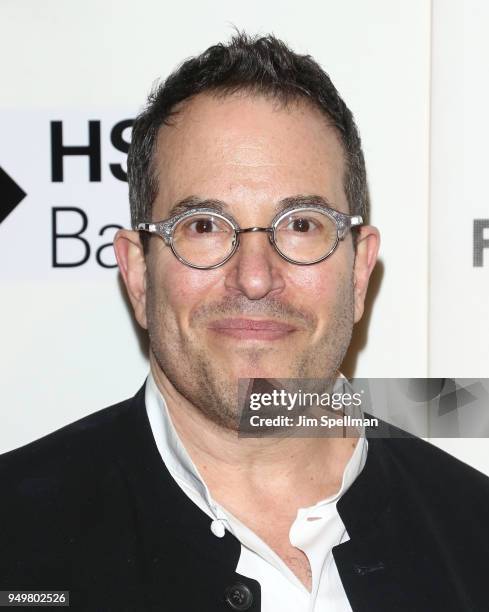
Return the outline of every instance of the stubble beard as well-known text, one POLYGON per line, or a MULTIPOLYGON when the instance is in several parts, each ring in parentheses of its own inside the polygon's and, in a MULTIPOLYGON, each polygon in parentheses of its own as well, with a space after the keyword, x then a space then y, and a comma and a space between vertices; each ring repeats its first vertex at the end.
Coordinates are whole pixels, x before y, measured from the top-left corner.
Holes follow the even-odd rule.
MULTIPOLYGON (((181 333, 175 323, 162 325, 165 315, 165 309, 152 287, 148 285, 148 304, 147 313, 150 348, 159 367, 176 391, 215 425, 236 432, 239 428, 240 408, 238 394, 238 380, 230 379, 229 374, 203 345, 198 346, 181 333)), ((272 374, 276 378, 331 379, 336 376, 351 339, 354 311, 354 297, 353 278, 344 281, 329 314, 327 329, 319 341, 303 350, 300 354, 292 355, 285 376, 283 371, 272 374)), ((270 361, 276 353, 264 348, 240 348, 241 358, 245 357, 250 370, 267 372, 266 377, 270 377, 270 361)), ((275 315, 284 305, 267 307, 269 315, 275 315)), ((221 310, 230 315, 229 301, 223 300, 221 310)))

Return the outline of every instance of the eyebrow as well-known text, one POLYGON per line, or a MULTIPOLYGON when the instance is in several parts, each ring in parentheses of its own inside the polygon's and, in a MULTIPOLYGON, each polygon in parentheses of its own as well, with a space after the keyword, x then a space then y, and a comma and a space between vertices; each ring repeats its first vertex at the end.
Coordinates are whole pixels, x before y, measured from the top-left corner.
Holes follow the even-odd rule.
MULTIPOLYGON (((168 214, 167 219, 192 209, 207 208, 215 209, 218 212, 225 212, 230 213, 230 207, 226 202, 216 199, 203 199, 193 195, 179 201, 173 205, 168 214)), ((293 195, 285 198, 276 203, 274 207, 274 215, 290 207, 301 206, 324 206, 330 208, 334 208, 331 202, 323 196, 315 195, 293 195)))

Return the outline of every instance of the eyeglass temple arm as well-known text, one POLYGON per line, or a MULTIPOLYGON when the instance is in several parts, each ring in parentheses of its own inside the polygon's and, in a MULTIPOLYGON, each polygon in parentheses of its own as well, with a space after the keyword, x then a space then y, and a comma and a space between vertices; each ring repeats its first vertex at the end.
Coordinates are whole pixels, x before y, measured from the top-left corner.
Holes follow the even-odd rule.
POLYGON ((350 216, 348 215, 344 215, 339 228, 338 229, 338 237, 341 241, 344 239, 348 230, 354 227, 359 226, 363 224, 363 217, 359 215, 350 216))
POLYGON ((135 230, 140 231, 145 231, 153 233, 156 232, 156 224, 154 223, 139 223, 135 226, 135 230))
POLYGON ((134 229, 137 231, 145 231, 151 234, 157 234, 161 236, 164 241, 166 245, 170 245, 171 241, 170 233, 166 227, 164 223, 153 223, 141 222, 136 225, 134 229))

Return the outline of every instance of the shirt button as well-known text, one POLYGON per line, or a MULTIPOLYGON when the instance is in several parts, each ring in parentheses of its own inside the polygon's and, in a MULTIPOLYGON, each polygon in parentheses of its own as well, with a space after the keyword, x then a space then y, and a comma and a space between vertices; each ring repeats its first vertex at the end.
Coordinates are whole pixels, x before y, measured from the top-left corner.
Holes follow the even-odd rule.
POLYGON ((251 606, 253 602, 253 596, 249 587, 242 583, 237 583, 225 589, 225 600, 231 609, 241 611, 248 610, 251 606))

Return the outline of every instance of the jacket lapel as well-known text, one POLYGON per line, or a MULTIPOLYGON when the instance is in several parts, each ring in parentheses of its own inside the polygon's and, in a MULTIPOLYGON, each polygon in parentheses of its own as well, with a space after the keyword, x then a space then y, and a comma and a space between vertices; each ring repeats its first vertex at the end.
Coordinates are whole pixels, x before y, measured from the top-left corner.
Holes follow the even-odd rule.
POLYGON ((181 602, 175 609, 196 610, 203 612, 221 610, 228 612, 230 608, 225 602, 226 590, 236 584, 248 586, 253 596, 253 605, 247 609, 251 612, 260 612, 260 583, 235 573, 241 550, 240 542, 229 532, 222 538, 217 538, 210 530, 210 519, 183 492, 168 471, 158 451, 146 413, 143 387, 134 398, 119 436, 120 444, 118 456, 118 462, 127 484, 128 500, 132 507, 135 531, 138 542, 141 580, 147 584, 145 599, 147 605, 167 609, 168 602, 181 602))

